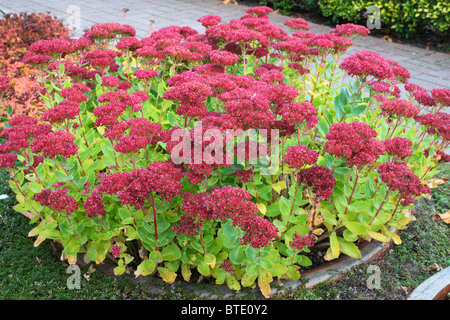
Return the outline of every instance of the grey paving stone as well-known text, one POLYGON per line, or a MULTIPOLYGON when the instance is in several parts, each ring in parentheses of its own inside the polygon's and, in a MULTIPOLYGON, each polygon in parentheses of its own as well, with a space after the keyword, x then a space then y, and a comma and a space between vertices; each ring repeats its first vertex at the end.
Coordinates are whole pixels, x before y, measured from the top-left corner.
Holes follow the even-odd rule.
MULTIPOLYGON (((80 10, 80 20, 81 30, 74 30, 73 35, 78 36, 82 35, 82 30, 88 28, 94 23, 103 22, 122 22, 123 16, 122 8, 130 9, 126 16, 125 23, 132 25, 137 31, 137 37, 145 37, 150 24, 149 20, 154 20, 153 30, 172 25, 185 26, 190 26, 203 33, 204 29, 196 20, 200 17, 208 14, 221 16, 224 23, 232 19, 239 19, 248 7, 243 5, 224 5, 221 0, 49 0, 45 1, 37 0, 0 0, 0 8, 12 12, 49 12, 65 22, 69 18, 67 10, 70 6, 78 6, 80 10)), ((411 82, 416 83, 429 90, 435 87, 450 87, 450 56, 445 54, 405 44, 390 42, 374 37, 361 37, 355 40, 355 45, 346 52, 343 58, 359 50, 368 50, 377 52, 400 63, 409 70, 412 76, 411 82)), ((316 33, 327 33, 332 27, 310 23, 310 31, 316 33)), ((271 22, 283 26, 283 22, 291 18, 272 12, 270 16, 271 22)))

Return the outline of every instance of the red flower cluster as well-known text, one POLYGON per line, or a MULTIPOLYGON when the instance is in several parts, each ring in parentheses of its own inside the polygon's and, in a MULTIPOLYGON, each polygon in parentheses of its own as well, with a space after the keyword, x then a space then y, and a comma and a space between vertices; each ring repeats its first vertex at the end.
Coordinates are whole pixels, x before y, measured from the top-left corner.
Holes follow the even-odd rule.
POLYGON ((422 125, 426 127, 426 131, 430 134, 434 135, 435 134, 447 140, 450 140, 450 115, 442 112, 438 112, 434 114, 430 113, 416 116, 415 119, 417 121, 422 125))
POLYGON ((61 123, 68 119, 74 119, 80 112, 79 103, 69 100, 65 100, 61 102, 56 106, 46 111, 42 116, 42 120, 51 123, 61 123))
POLYGON ((43 206, 49 207, 58 212, 64 211, 67 213, 71 213, 76 211, 79 207, 79 203, 71 196, 67 194, 70 188, 66 187, 68 188, 49 190, 51 189, 46 189, 34 195, 34 200, 38 202, 43 206))
POLYGON ((288 148, 284 156, 284 162, 289 165, 290 168, 299 170, 303 169, 305 165, 312 165, 316 163, 318 159, 319 155, 316 151, 312 150, 307 150, 305 145, 296 145, 288 148))
POLYGON ((12 153, 6 153, 4 154, 0 154, 0 168, 12 168, 15 166, 15 162, 17 158, 17 155, 12 153))
POLYGON ((402 205, 406 206, 413 202, 417 196, 430 193, 430 189, 427 185, 421 184, 421 181, 407 165, 406 163, 402 162, 390 162, 382 164, 378 168, 378 172, 380 173, 381 179, 390 189, 395 189, 399 191, 399 196, 402 200, 402 205))
POLYGON ((412 143, 411 141, 403 137, 395 137, 391 139, 387 139, 383 141, 384 146, 387 153, 398 157, 403 160, 407 157, 412 155, 412 148, 411 150, 412 143))
POLYGON ((230 260, 228 259, 224 259, 221 264, 220 267, 221 268, 227 272, 233 275, 234 275, 234 272, 233 267, 230 260))
POLYGON ((309 247, 314 246, 315 243, 313 238, 309 235, 307 235, 301 236, 300 234, 296 233, 293 240, 292 240, 289 244, 291 247, 301 251, 304 247, 309 247))
POLYGON ((361 50, 345 58, 340 65, 340 69, 341 68, 347 71, 349 75, 354 76, 370 76, 380 81, 387 79, 391 79, 394 75, 391 67, 388 62, 384 57, 377 53, 371 51, 365 50, 361 50))
POLYGON ((224 222, 231 218, 234 226, 238 226, 246 233, 242 239, 242 244, 248 244, 256 248, 263 247, 269 245, 272 239, 277 237, 277 231, 275 226, 271 224, 269 220, 254 215, 258 210, 257 206, 249 200, 253 197, 247 191, 232 186, 216 187, 210 193, 202 192, 194 194, 188 192, 183 195, 183 203, 181 208, 184 213, 179 224, 171 229, 178 234, 195 235, 200 229, 204 221, 212 219, 215 220, 219 219, 224 222))
POLYGON ((282 116, 282 120, 291 125, 298 127, 305 121, 309 128, 313 128, 319 121, 317 115, 317 111, 313 104, 307 101, 300 103, 296 102, 286 101, 279 106, 276 110, 276 113, 282 116))
POLYGON ((113 39, 117 37, 132 37, 136 35, 136 31, 132 26, 124 24, 114 23, 97 23, 92 26, 89 30, 85 32, 84 37, 87 37, 95 41, 101 41, 109 39, 113 39))
POLYGON ((242 169, 236 169, 235 173, 230 174, 237 177, 239 182, 243 183, 247 183, 252 181, 253 177, 253 170, 251 169, 246 169, 248 170, 242 169))
POLYGON ((260 216, 252 216, 251 218, 247 218, 239 217, 239 227, 246 233, 241 239, 242 244, 247 244, 255 248, 259 248, 266 247, 270 244, 272 240, 278 237, 277 233, 277 229, 269 220, 264 218, 260 216))
POLYGON ((207 110, 204 102, 208 97, 213 95, 213 92, 210 87, 206 84, 200 81, 196 80, 188 80, 184 81, 179 81, 171 88, 165 91, 163 95, 163 99, 171 100, 180 102, 180 105, 177 109, 177 114, 182 115, 189 117, 198 117, 206 114, 207 110))
POLYGON ((386 58, 386 60, 390 66, 392 70, 393 74, 397 79, 399 81, 402 83, 408 83, 408 81, 411 77, 411 75, 408 70, 401 66, 399 63, 392 59, 386 58))
POLYGON ((336 183, 331 170, 322 166, 314 166, 300 171, 297 176, 297 180, 299 184, 305 184, 307 188, 311 188, 312 191, 316 196, 325 200, 329 198, 334 191, 334 187, 336 183))
POLYGON ((102 70, 114 64, 116 58, 122 55, 122 53, 118 51, 112 50, 96 49, 89 51, 83 56, 82 61, 83 64, 86 63, 95 68, 102 70))
POLYGON ((110 252, 112 256, 112 257, 117 258, 121 257, 120 256, 121 250, 122 252, 123 247, 120 246, 116 244, 114 244, 111 248, 110 252))
POLYGON ((47 157, 54 158, 59 155, 68 158, 78 153, 78 146, 74 143, 75 137, 69 132, 62 130, 57 130, 57 131, 42 135, 37 136, 35 140, 31 144, 31 149, 33 153, 38 153, 42 152, 43 157, 47 157))
POLYGON ((381 110, 387 114, 391 117, 397 116, 398 117, 402 117, 409 118, 414 117, 420 113, 420 109, 410 102, 406 100, 402 99, 390 99, 383 102, 380 106, 381 110))
POLYGON ((383 144, 376 140, 377 134, 371 127, 364 123, 358 122, 354 122, 350 123, 341 123, 333 124, 326 136, 327 140, 324 145, 325 150, 329 153, 339 158, 346 157, 347 159, 347 166, 351 167, 355 166, 360 167, 374 162, 380 155, 385 153, 383 144))
POLYGON ((294 18, 286 20, 283 23, 284 25, 289 27, 294 30, 310 30, 309 23, 305 20, 301 18, 294 18))
POLYGON ((181 180, 184 175, 181 170, 170 162, 166 161, 155 161, 146 168, 136 169, 130 172, 107 174, 100 175, 101 182, 92 192, 86 200, 84 204, 85 211, 89 217, 93 217, 106 214, 105 208, 102 202, 102 198, 104 194, 115 194, 123 205, 133 205, 137 210, 144 206, 145 201, 150 199, 152 195, 159 196, 165 201, 171 202, 173 198, 181 193, 182 185, 181 180))
POLYGON ((450 90, 448 89, 442 88, 431 89, 431 94, 434 100, 442 106, 446 106, 446 107, 450 106, 450 90))
POLYGON ((366 37, 370 34, 370 29, 360 25, 350 23, 346 23, 348 24, 337 25, 335 29, 335 32, 343 36, 361 35, 366 37))
POLYGON ((199 22, 206 28, 219 24, 222 20, 223 19, 219 16, 211 15, 201 16, 197 21, 199 22))

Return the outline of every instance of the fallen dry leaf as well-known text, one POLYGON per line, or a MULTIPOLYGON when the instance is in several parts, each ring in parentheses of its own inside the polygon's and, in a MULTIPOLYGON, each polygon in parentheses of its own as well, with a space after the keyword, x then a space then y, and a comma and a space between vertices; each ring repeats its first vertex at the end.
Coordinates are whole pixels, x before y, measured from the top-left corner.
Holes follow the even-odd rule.
POLYGON ((391 36, 386 35, 386 36, 383 37, 383 40, 390 42, 393 42, 393 40, 391 36))
POLYGON ((447 179, 431 179, 426 182, 428 183, 426 183, 429 188, 435 188, 439 186, 440 185, 444 184, 449 180, 447 179))
POLYGON ((448 224, 450 224, 450 210, 447 212, 442 214, 438 214, 438 215, 442 221, 443 221, 448 224))
POLYGON ((223 3, 225 5, 229 4, 233 4, 237 5, 238 4, 236 0, 223 0, 222 4, 223 3))

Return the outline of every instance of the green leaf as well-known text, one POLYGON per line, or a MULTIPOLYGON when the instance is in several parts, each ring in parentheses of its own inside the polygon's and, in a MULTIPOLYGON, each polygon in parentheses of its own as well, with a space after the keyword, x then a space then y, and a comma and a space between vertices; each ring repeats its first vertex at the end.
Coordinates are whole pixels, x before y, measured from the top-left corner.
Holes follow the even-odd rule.
POLYGON ((164 260, 162 255, 161 252, 157 251, 152 251, 149 255, 148 261, 149 260, 157 264, 163 262, 163 260, 164 260))
POLYGON ((287 274, 288 268, 282 264, 274 263, 273 267, 272 267, 269 269, 268 270, 272 275, 274 277, 280 276, 285 274, 286 272, 287 274))
POLYGON ((239 247, 235 247, 229 254, 230 261, 234 264, 238 265, 242 264, 245 260, 245 254, 244 250, 242 246, 237 246, 239 247))
POLYGON ((138 276, 140 275, 145 276, 149 275, 155 270, 156 266, 156 264, 150 260, 148 259, 146 260, 145 260, 138 266, 136 272, 135 270, 135 275, 138 276))
POLYGON ((357 259, 361 259, 361 253, 357 246, 353 243, 345 240, 340 237, 337 237, 337 239, 339 243, 341 252, 353 258, 357 259))
POLYGON ((352 233, 357 234, 363 234, 367 231, 367 227, 358 222, 354 221, 346 221, 342 223, 344 224, 344 226, 348 228, 352 233))
POLYGON ((212 254, 206 254, 204 258, 204 262, 212 268, 214 268, 216 263, 216 256, 212 254))
POLYGON ((197 267, 198 270, 200 274, 202 274, 204 276, 208 276, 212 273, 211 272, 209 265, 203 261, 204 262, 200 262, 200 263, 197 267))
POLYGON ((69 181, 74 178, 71 176, 67 176, 66 174, 56 170, 55 169, 54 173, 57 179, 62 182, 67 182, 69 181))
POLYGON ((367 231, 368 235, 374 239, 379 241, 382 242, 386 242, 390 241, 390 238, 389 238, 384 235, 383 234, 371 231, 367 231))
POLYGON ((269 205, 266 210, 265 216, 268 217, 272 217, 280 215, 279 203, 274 203, 270 205, 269 205))
POLYGON ((336 232, 333 231, 331 235, 330 236, 330 245, 331 251, 334 257, 339 257, 340 251, 340 245, 337 238, 336 232))
POLYGON ((181 258, 181 252, 178 246, 174 244, 172 244, 163 248, 163 249, 161 252, 162 257, 164 261, 172 261, 177 260, 181 258))
POLYGON ((222 227, 221 233, 222 243, 224 247, 230 249, 234 248, 239 245, 240 242, 239 233, 238 229, 231 226, 232 225, 224 224, 222 227))
POLYGON ((250 276, 254 275, 258 273, 260 267, 259 264, 254 263, 250 262, 247 266, 246 269, 246 273, 250 276))
POLYGON ((30 189, 31 190, 35 193, 39 193, 45 188, 39 183, 35 182, 31 182, 27 184, 30 189))
POLYGON ((329 126, 326 120, 324 119, 322 119, 316 126, 318 130, 322 137, 325 137, 326 135, 329 131, 329 126))
POLYGON ((287 218, 290 214, 291 206, 292 205, 290 200, 289 200, 283 196, 281 196, 279 203, 280 214, 281 213, 283 217, 283 219, 287 218))
POLYGON ((337 120, 340 121, 342 118, 344 114, 343 105, 345 105, 341 103, 340 98, 342 95, 342 90, 340 96, 336 96, 335 100, 334 101, 334 107, 337 120))

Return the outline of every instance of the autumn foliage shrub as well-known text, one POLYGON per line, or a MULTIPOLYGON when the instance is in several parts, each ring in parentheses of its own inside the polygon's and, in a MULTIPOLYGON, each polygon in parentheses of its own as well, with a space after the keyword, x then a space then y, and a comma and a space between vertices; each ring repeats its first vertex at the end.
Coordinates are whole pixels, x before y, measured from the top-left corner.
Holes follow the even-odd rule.
MULTIPOLYGON (((69 29, 63 25, 63 23, 50 15, 42 13, 24 13, 19 14, 13 13, 4 15, 0 22, 0 73, 2 77, 2 82, 6 87, 2 89, 2 103, 0 106, 2 111, 1 116, 8 119, 12 115, 27 114, 34 117, 40 117, 45 110, 45 102, 41 99, 39 90, 42 88, 38 79, 38 74, 35 69, 22 61, 24 56, 27 52, 30 45, 39 40, 48 40, 56 38, 69 38, 69 29)), ((1 126, 3 129, 3 122, 1 126)))
POLYGON ((0 166, 11 172, 10 186, 16 192, 19 203, 14 209, 31 217, 35 226, 29 234, 36 237, 35 246, 49 238, 63 245, 62 257, 72 264, 80 258, 99 264, 108 258, 118 263, 114 273, 134 272, 136 276, 154 274, 171 284, 178 276, 189 282, 194 272, 236 290, 257 285, 265 296, 270 296, 270 284, 275 279, 299 279, 301 268, 313 265, 308 255, 311 249, 325 248, 328 262, 342 255, 360 258, 359 244, 364 241, 402 242, 395 230, 404 229, 412 218, 410 213, 414 200, 430 192, 429 179, 436 173, 439 163, 450 160, 445 151, 449 144, 450 120, 443 108, 450 105, 449 89, 434 89, 430 93, 409 81, 410 73, 396 62, 368 50, 357 52, 339 61, 356 36, 367 36, 369 29, 351 24, 341 25, 325 34, 310 34, 306 20, 295 18, 285 22, 286 30, 269 22, 270 7, 250 8, 240 19, 223 24, 218 16, 205 16, 197 20, 206 28, 203 34, 189 27, 171 26, 154 31, 148 38, 137 39, 132 26, 115 23, 95 24, 79 39, 38 40, 30 46, 23 60, 41 72, 43 98, 48 108, 42 116, 43 124, 25 114, 12 118, 1 135, 7 140, 0 147, 0 166))

